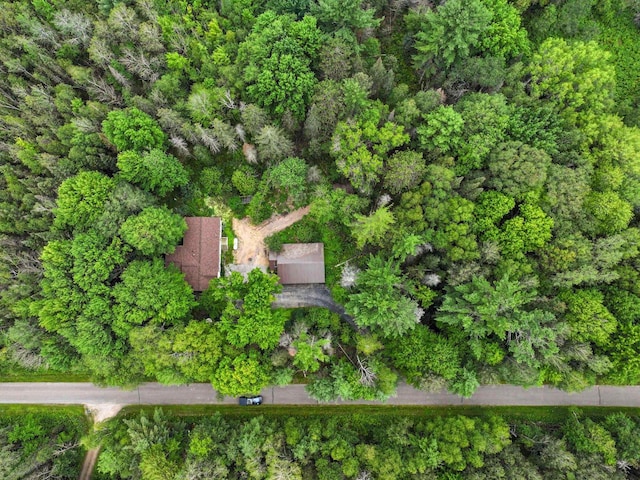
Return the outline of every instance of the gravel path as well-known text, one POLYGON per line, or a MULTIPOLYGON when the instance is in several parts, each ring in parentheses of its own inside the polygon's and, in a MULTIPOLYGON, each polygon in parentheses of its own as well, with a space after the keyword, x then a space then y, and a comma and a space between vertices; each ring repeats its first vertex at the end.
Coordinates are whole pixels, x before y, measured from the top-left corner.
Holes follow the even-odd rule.
POLYGON ((275 301, 271 304, 276 308, 324 307, 339 315, 342 319, 350 324, 354 329, 359 330, 352 317, 347 314, 343 306, 334 301, 328 288, 324 285, 317 285, 284 285, 281 293, 275 295, 275 301))
POLYGON ((95 464, 97 460, 100 448, 96 448, 88 451, 85 457, 79 480, 90 480, 92 474, 95 467, 95 464))

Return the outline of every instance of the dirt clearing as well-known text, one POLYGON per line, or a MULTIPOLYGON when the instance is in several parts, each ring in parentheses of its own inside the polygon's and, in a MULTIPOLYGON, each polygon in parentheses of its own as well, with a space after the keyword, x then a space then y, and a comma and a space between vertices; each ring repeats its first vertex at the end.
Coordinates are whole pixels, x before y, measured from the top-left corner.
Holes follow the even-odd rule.
POLYGON ((284 215, 276 215, 256 226, 251 224, 249 218, 239 219, 233 219, 232 226, 235 235, 238 240, 238 249, 234 251, 234 260, 236 264, 254 268, 265 267, 269 267, 268 250, 264 242, 264 239, 292 225, 309 213, 310 207, 306 206, 284 215))

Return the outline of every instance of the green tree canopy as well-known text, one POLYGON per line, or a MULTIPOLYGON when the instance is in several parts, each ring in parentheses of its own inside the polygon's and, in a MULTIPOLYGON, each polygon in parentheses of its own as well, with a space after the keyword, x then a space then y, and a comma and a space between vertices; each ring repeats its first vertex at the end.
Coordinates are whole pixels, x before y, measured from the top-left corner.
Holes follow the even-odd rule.
POLYGON ((120 152, 128 150, 140 151, 157 148, 162 148, 165 144, 166 140, 166 136, 156 121, 147 114, 134 107, 123 110, 111 110, 102 124, 103 132, 107 138, 120 152))
POLYGON ((188 174, 186 170, 177 158, 158 149, 154 149, 141 153, 130 150, 121 152, 118 156, 117 165, 120 170, 122 177, 146 190, 157 194, 161 196, 165 195, 177 187, 184 186, 188 181, 188 174))
POLYGON ((150 261, 133 260, 121 275, 121 281, 112 290, 114 305, 115 320, 113 328, 119 336, 126 337, 129 331, 136 326, 152 323, 157 325, 168 324, 179 324, 187 318, 191 309, 196 304, 191 287, 184 281, 184 275, 172 266, 165 268, 164 263, 160 258, 150 261))
POLYGON ((379 208, 369 216, 354 214, 355 221, 352 227, 352 234, 356 239, 356 245, 361 250, 367 242, 373 245, 381 245, 383 240, 395 222, 394 216, 387 206, 379 208))
POLYGON ((147 207, 140 214, 127 218, 120 228, 120 234, 124 241, 146 255, 153 256, 163 254, 172 253, 187 229, 187 224, 183 217, 170 211, 165 207, 147 207))
POLYGON ((204 293, 201 301, 212 317, 219 317, 219 328, 226 336, 228 342, 236 347, 241 348, 254 344, 265 351, 276 346, 283 331, 287 315, 284 310, 272 309, 271 304, 275 299, 274 294, 279 293, 282 288, 276 275, 263 273, 260 269, 254 269, 249 274, 246 282, 240 273, 234 272, 229 276, 213 280, 208 290, 204 293))
POLYGON ((615 68, 610 61, 611 55, 594 42, 576 42, 570 43, 560 38, 549 38, 542 43, 534 54, 528 68, 532 80, 531 87, 532 93, 539 98, 548 99, 555 104, 566 119, 582 127, 592 129, 594 117, 612 109, 615 83, 615 68))
POLYGON ((59 187, 58 194, 55 225, 61 228, 68 227, 75 229, 82 230, 90 226, 103 214, 106 202, 115 188, 115 182, 110 178, 96 171, 84 171, 66 180, 59 187))
POLYGON ((427 12, 422 20, 422 28, 415 36, 415 48, 417 52, 413 58, 416 69, 432 74, 439 69, 447 69, 456 61, 468 57, 479 44, 481 37, 489 28, 493 13, 487 8, 482 0, 449 0, 438 7, 427 12))
POLYGON ((398 337, 413 329, 419 320, 417 303, 406 296, 398 287, 403 284, 398 266, 391 260, 384 260, 379 256, 372 256, 369 260, 367 268, 358 274, 356 281, 358 292, 351 294, 345 306, 349 314, 353 315, 357 324, 363 327, 372 327, 386 337, 398 337))
POLYGON ((490 348, 490 339, 497 340, 500 348, 509 349, 517 362, 533 366, 540 366, 540 360, 558 353, 558 347, 555 342, 557 337, 553 324, 555 320, 553 313, 535 308, 530 305, 536 298, 537 292, 533 289, 527 289, 519 282, 511 280, 505 276, 492 284, 483 277, 474 277, 470 283, 459 285, 446 294, 435 319, 442 324, 461 329, 469 339, 469 348, 476 359, 489 364, 499 363, 503 357, 490 348))
POLYGON ((268 109, 277 116, 281 116, 287 111, 300 120, 304 118, 316 81, 315 77, 310 67, 317 57, 321 44, 321 33, 316 24, 316 17, 306 16, 298 22, 293 15, 278 15, 272 11, 267 11, 257 18, 251 33, 239 47, 238 60, 244 67, 244 80, 247 85, 246 90, 251 100, 259 105, 268 109))

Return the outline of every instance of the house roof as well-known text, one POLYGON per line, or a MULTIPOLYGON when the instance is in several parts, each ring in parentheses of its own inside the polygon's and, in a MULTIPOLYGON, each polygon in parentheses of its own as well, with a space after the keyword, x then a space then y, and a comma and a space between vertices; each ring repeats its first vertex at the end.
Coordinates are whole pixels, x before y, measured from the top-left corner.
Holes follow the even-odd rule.
POLYGON ((324 247, 323 243, 299 243, 297 244, 283 244, 280 252, 276 254, 270 253, 270 260, 275 260, 277 265, 277 273, 282 284, 292 284, 325 283, 324 256, 324 247))
POLYGON ((211 279, 220 277, 220 259, 222 222, 220 217, 185 217, 188 228, 184 236, 182 244, 178 246, 173 254, 165 256, 165 265, 174 264, 184 273, 185 279, 195 291, 203 291, 207 289, 211 279))

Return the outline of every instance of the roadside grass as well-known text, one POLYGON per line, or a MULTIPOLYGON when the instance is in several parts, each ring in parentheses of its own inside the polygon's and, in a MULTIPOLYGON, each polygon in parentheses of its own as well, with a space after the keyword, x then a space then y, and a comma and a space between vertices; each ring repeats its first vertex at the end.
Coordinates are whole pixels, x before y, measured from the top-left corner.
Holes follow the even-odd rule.
POLYGON ((19 382, 91 382, 89 375, 62 373, 58 372, 54 373, 26 373, 14 373, 16 374, 6 373, 0 374, 0 383, 19 382))
MULTIPOLYGON (((497 407, 471 406, 427 406, 363 405, 306 405, 302 406, 282 405, 263 405, 259 407, 243 407, 232 405, 163 405, 161 410, 171 415, 185 417, 192 417, 212 415, 216 413, 235 418, 262 416, 270 417, 285 416, 295 416, 306 417, 330 415, 362 415, 366 417, 389 416, 407 416, 427 418, 459 415, 475 417, 498 415, 508 420, 519 420, 549 422, 563 421, 576 408, 583 412, 585 416, 595 418, 604 417, 613 413, 622 412, 631 416, 640 416, 640 408, 610 407, 572 407, 568 406, 550 407, 523 407, 503 406, 497 407)), ((132 416, 142 411, 150 415, 159 405, 127 406, 117 416, 132 416)))
POLYGON ((36 414, 44 414, 48 415, 57 413, 60 414, 66 414, 70 416, 81 416, 89 418, 86 414, 84 406, 80 405, 50 405, 28 404, 0 404, 0 416, 8 416, 12 415, 21 416, 31 413, 36 414))

